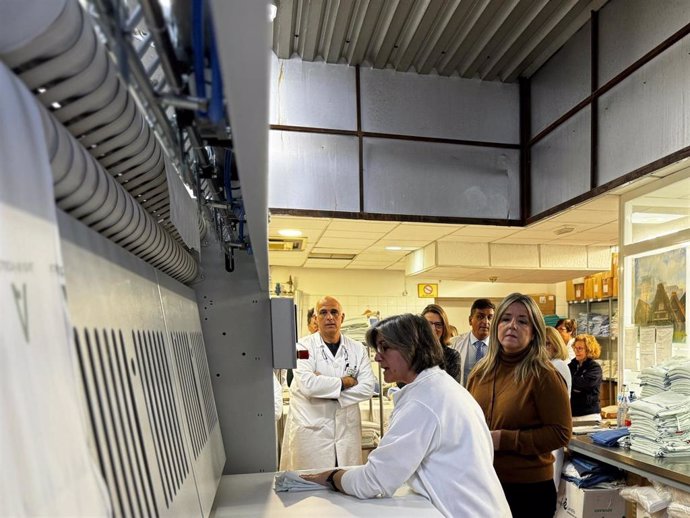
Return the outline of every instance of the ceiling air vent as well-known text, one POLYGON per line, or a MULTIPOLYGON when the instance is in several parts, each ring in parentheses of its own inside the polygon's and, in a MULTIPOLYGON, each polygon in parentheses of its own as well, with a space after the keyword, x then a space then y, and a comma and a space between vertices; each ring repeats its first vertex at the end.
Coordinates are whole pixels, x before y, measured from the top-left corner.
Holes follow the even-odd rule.
POLYGON ((273 252, 278 251, 304 251, 306 242, 306 238, 304 237, 287 238, 283 237, 269 237, 269 251, 273 252))
POLYGON ((353 260, 356 256, 356 254, 340 253, 310 253, 308 257, 310 259, 320 259, 335 260, 348 261, 353 260))

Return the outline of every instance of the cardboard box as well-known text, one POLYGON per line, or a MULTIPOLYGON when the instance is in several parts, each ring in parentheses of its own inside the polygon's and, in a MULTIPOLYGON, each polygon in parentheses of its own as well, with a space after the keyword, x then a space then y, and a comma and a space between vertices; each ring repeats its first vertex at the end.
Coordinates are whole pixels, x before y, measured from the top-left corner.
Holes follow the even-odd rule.
POLYGON ((592 291, 594 299, 599 299, 603 298, 603 289, 602 283, 603 277, 603 273, 598 273, 591 276, 592 280, 592 291))
POLYGON ((582 283, 574 283, 574 284, 575 299, 573 300, 580 301, 585 300, 585 286, 584 282, 582 283))
POLYGON ((576 300, 574 283, 572 280, 568 280, 567 282, 566 280, 566 301, 572 301, 576 300))
POLYGON ((611 272, 612 276, 617 278, 618 276, 619 259, 619 255, 617 252, 613 252, 615 253, 612 253, 611 262, 611 272))
POLYGON ((626 511, 625 501, 621 498, 616 489, 581 489, 571 482, 561 479, 557 499, 557 506, 555 518, 624 518, 626 511))
POLYGON ((609 272, 603 276, 602 281, 602 297, 604 298, 613 297, 617 296, 617 293, 614 293, 614 278, 609 272))
POLYGON ((594 297, 594 281, 592 276, 587 276, 585 277, 584 288, 584 298, 587 299, 593 299, 594 297))
POLYGON ((619 282, 618 277, 614 277, 613 280, 613 291, 611 296, 614 297, 618 297, 619 289, 619 282))
POLYGON ((551 294, 533 294, 529 296, 536 302, 540 309, 543 315, 552 315, 556 313, 556 304, 555 295, 551 294))

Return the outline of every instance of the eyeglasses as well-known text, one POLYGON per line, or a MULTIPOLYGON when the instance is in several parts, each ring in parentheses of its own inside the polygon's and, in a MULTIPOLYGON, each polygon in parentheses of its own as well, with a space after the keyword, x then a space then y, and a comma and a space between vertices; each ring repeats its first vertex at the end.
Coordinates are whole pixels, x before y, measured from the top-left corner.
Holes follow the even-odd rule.
POLYGON ((433 326, 436 329, 443 329, 443 327, 444 327, 442 322, 429 322, 429 324, 433 326))

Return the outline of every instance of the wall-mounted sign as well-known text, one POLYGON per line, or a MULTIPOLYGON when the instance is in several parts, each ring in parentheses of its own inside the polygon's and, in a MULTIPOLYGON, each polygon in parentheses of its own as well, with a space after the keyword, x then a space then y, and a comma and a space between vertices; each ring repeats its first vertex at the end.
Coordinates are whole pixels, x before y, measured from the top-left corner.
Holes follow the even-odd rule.
POLYGON ((421 283, 417 285, 418 289, 418 298, 433 298, 438 297, 438 283, 421 283))

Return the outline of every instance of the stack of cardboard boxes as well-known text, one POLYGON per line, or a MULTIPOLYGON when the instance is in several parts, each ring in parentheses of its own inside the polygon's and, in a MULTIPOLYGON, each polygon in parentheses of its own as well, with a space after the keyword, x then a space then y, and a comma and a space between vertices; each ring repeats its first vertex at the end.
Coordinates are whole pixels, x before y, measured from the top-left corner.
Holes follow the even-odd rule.
POLYGON ((566 282, 566 301, 581 301, 614 297, 618 297, 618 253, 612 253, 611 270, 598 273, 581 278, 574 279, 566 282))
POLYGON ((556 302, 555 295, 551 294, 542 293, 540 294, 533 294, 529 295, 538 305, 543 315, 554 315, 556 312, 556 302))

